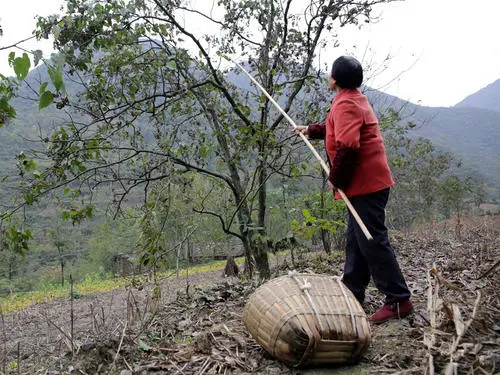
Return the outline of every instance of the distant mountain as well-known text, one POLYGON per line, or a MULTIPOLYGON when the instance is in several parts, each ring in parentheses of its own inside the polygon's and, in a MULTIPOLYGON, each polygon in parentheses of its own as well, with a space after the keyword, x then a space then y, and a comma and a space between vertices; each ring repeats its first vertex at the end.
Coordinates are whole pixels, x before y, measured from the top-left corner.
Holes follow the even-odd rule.
POLYGON ((438 146, 448 149, 461 159, 469 174, 474 177, 483 177, 489 182, 491 187, 496 187, 497 192, 500 186, 500 152, 498 139, 500 138, 500 112, 478 108, 457 107, 453 108, 442 108, 420 107, 418 115, 423 125, 415 132, 431 140, 438 146))
POLYGON ((494 82, 480 90, 468 96, 463 100, 461 102, 457 103, 455 107, 472 107, 485 109, 497 111, 500 111, 500 78, 494 82))
MULTIPOLYGON (((498 139, 500 139, 500 106, 498 111, 476 107, 463 106, 447 107, 427 107, 414 104, 375 90, 368 90, 366 93, 375 108, 382 111, 386 108, 393 108, 399 111, 402 121, 413 121, 417 126, 414 130, 415 135, 430 139, 437 147, 451 152, 462 161, 463 168, 467 174, 473 177, 485 179, 488 185, 490 194, 498 197, 500 193, 500 151, 498 139)), ((484 99, 483 103, 487 102, 484 92, 480 94, 484 99)), ((480 92, 470 95, 470 99, 480 92)), ((500 79, 497 87, 500 91, 500 79)), ((488 101, 493 102, 498 97, 488 101)), ((485 92, 493 94, 489 90, 485 92)))

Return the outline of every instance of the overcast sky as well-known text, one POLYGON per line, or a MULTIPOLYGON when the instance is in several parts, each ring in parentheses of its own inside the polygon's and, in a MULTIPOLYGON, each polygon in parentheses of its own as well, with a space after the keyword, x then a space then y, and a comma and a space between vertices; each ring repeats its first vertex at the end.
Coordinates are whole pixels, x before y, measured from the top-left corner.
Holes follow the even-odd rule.
MULTIPOLYGON (((321 50, 322 61, 330 61, 340 54, 347 52, 352 53, 366 64, 370 62, 377 66, 388 54, 392 56, 389 66, 382 74, 378 74, 375 80, 368 82, 373 87, 416 103, 432 106, 452 106, 467 96, 500 78, 500 49, 497 44, 500 33, 500 23, 498 19, 500 12, 500 0, 407 0, 379 6, 376 13, 380 15, 380 20, 359 30, 354 28, 345 29, 340 34, 341 47, 337 50, 321 50)), ((5 33, 0 40, 0 47, 9 45, 29 36, 35 27, 35 15, 46 15, 58 12, 63 0, 0 0, 0 22, 5 33)), ((48 57, 51 51, 51 46, 49 42, 42 43, 34 41, 23 44, 26 49, 43 49, 48 57)), ((8 67, 7 58, 9 51, 3 50, 0 54, 0 73, 12 75, 12 70, 8 67)))

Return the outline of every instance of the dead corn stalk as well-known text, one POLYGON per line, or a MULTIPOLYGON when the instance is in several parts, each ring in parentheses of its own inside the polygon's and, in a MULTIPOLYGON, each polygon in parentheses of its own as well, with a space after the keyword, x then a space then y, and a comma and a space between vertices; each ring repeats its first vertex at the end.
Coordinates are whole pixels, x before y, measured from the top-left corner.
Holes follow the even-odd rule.
POLYGON ((4 316, 2 306, 0 306, 0 314, 2 325, 2 334, 3 338, 2 351, 1 361, 2 371, 3 374, 7 374, 7 350, 6 346, 7 338, 5 324, 4 316))
POLYGON ((450 350, 450 361, 446 368, 445 375, 458 375, 458 360, 463 356, 465 352, 463 351, 459 353, 457 350, 459 344, 475 318, 481 297, 480 291, 476 291, 476 298, 474 304, 472 313, 469 319, 465 321, 463 320, 459 306, 456 304, 452 304, 453 318, 455 329, 456 336, 453 337, 453 339, 450 350))
POLYGON ((436 339, 435 332, 437 328, 437 312, 441 309, 442 305, 442 301, 439 297, 439 282, 436 278, 435 288, 433 290, 433 285, 431 276, 436 268, 436 265, 434 264, 432 269, 427 273, 428 288, 427 299, 427 309, 429 313, 430 332, 424 332, 424 342, 427 348, 428 355, 427 375, 435 375, 434 359, 432 351, 436 343, 436 339))
POLYGON ((435 263, 433 266, 427 275, 428 286, 428 291, 427 295, 428 299, 427 308, 429 315, 430 331, 424 333, 424 342, 428 350, 428 356, 427 375, 435 375, 434 357, 432 353, 436 348, 436 333, 441 322, 439 322, 440 317, 439 313, 445 310, 449 319, 453 320, 455 330, 450 347, 449 351, 441 354, 449 355, 449 361, 445 369, 444 375, 458 375, 458 362, 461 357, 465 355, 465 350, 457 350, 465 334, 471 325, 476 316, 481 296, 480 292, 476 290, 476 297, 474 303, 472 312, 468 320, 463 319, 461 310, 458 303, 452 303, 448 306, 444 304, 443 300, 440 296, 440 288, 443 286, 458 292, 465 300, 466 294, 455 285, 445 280, 438 272, 435 263), (434 284, 431 279, 435 280, 434 284))

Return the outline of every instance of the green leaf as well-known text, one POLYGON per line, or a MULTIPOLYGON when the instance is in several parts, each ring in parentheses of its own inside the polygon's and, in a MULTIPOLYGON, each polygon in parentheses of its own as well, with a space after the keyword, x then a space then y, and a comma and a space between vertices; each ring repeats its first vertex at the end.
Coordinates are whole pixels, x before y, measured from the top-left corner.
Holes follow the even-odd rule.
POLYGON ((313 223, 316 219, 310 212, 309 210, 304 208, 302 211, 302 213, 306 221, 306 222, 313 223))
POLYGON ((25 200, 26 204, 31 205, 34 203, 34 198, 32 194, 26 193, 25 196, 25 200))
POLYGON ((43 82, 40 87, 39 89, 39 93, 42 94, 44 91, 45 93, 45 90, 48 84, 48 82, 43 82))
POLYGON ((4 123, 7 118, 15 118, 16 116, 16 112, 14 108, 9 104, 8 99, 9 98, 3 97, 1 98, 0 99, 0 126, 1 128, 4 124, 4 123))
POLYGON ((70 193, 70 188, 68 187, 67 186, 64 190, 63 194, 66 196, 70 193))
POLYGON ((62 69, 56 68, 57 69, 51 68, 49 68, 48 71, 52 82, 57 91, 61 91, 61 90, 63 86, 62 69))
POLYGON ((63 70, 65 59, 63 54, 58 54, 56 58, 55 65, 49 66, 48 69, 48 73, 54 86, 58 92, 64 92, 65 90, 63 79, 63 70))
POLYGON ((30 159, 24 159, 22 162, 22 164, 25 170, 28 171, 28 172, 36 169, 36 164, 34 160, 30 159))
POLYGON ((151 347, 143 341, 140 338, 137 343, 139 348, 140 349, 145 352, 149 352, 151 349, 151 347))
POLYGON ((54 95, 49 91, 45 91, 40 97, 39 104, 39 108, 40 110, 52 104, 54 99, 54 95))
POLYGON ((175 70, 177 69, 177 65, 175 61, 173 60, 169 60, 171 61, 168 61, 167 65, 170 69, 175 70))
POLYGON ((8 58, 8 60, 9 66, 12 66, 15 58, 15 52, 10 52, 8 58))
POLYGON ((15 58, 12 64, 17 77, 20 81, 24 80, 28 74, 31 63, 27 53, 23 53, 22 57, 15 58))
POLYGON ((40 50, 35 50, 33 51, 32 51, 34 58, 34 66, 37 66, 39 62, 43 57, 43 52, 40 50))
POLYGON ((92 219, 93 215, 93 208, 94 207, 90 206, 85 209, 85 214, 87 218, 92 219))

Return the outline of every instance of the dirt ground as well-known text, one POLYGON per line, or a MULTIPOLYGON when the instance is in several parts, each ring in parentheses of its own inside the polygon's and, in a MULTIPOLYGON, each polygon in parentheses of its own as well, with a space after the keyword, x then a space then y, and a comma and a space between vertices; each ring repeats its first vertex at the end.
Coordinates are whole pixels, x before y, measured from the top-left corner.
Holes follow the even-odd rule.
MULTIPOLYGON (((391 240, 413 295, 416 312, 409 318, 372 327, 372 344, 359 364, 352 366, 327 366, 318 368, 292 369, 274 359, 249 335, 242 322, 242 312, 249 296, 258 285, 257 281, 222 277, 221 270, 161 281, 159 289, 145 283, 103 294, 88 295, 75 299, 66 298, 28 307, 21 311, 4 315, 0 324, 0 374, 200 374, 304 374, 311 375, 344 374, 492 374, 500 372, 500 306, 498 262, 500 258, 500 216, 463 220, 458 228, 453 221, 426 226, 409 233, 391 233, 391 240)), ((293 264, 289 257, 277 257, 274 262, 273 276, 284 274, 290 270, 340 275, 343 260, 341 255, 328 256, 322 252, 297 252, 293 264)), ((370 285, 364 307, 367 314, 373 313, 383 302, 382 296, 370 285)))

